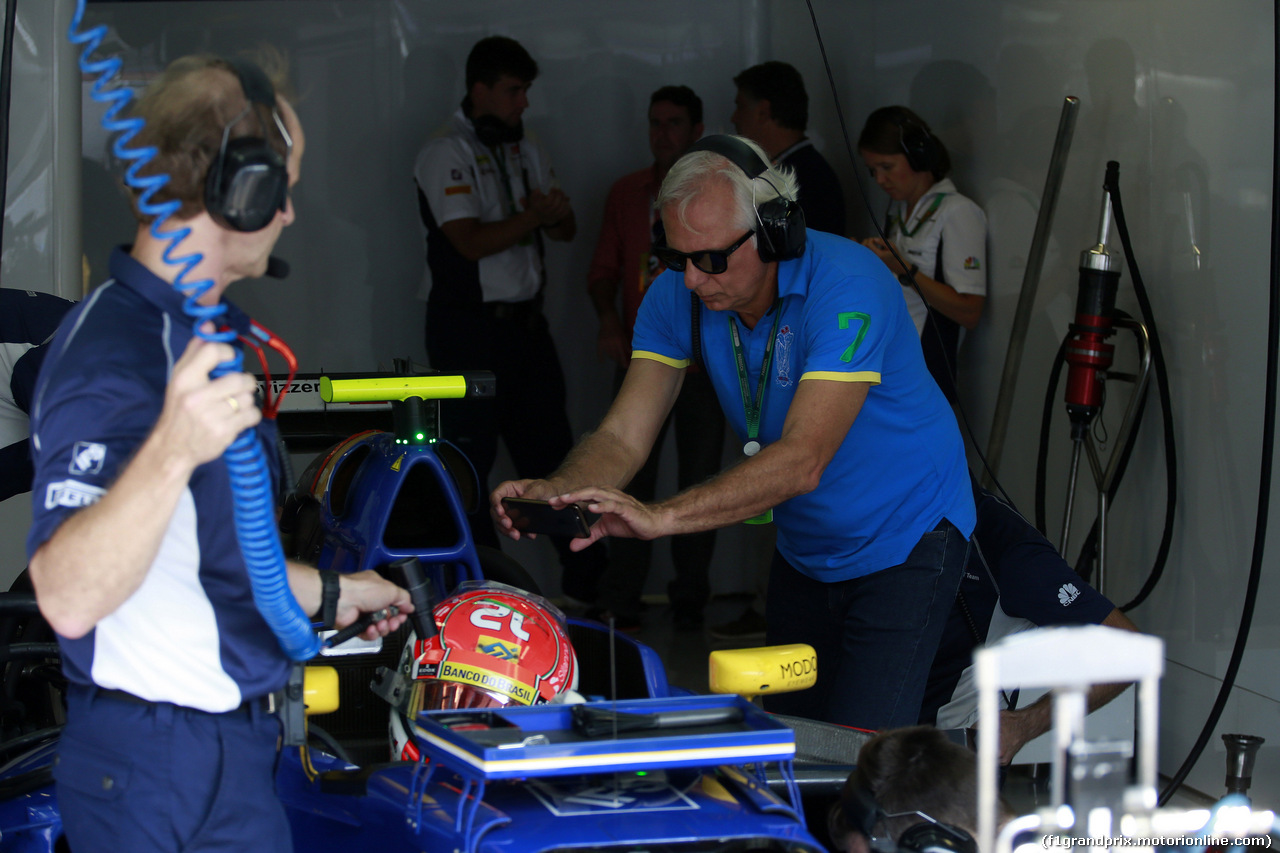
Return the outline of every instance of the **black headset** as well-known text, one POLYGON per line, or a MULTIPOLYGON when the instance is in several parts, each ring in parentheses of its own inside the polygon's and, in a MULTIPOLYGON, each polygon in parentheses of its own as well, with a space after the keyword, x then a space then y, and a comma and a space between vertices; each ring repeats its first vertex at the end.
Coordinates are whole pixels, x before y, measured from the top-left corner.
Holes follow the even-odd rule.
POLYGON ((848 779, 841 793, 838 805, 849 828, 862 833, 867 839, 873 853, 882 853, 871 841, 876 838, 875 829, 885 818, 912 815, 922 818, 922 822, 913 825, 903 831, 896 844, 897 853, 978 853, 976 842, 968 832, 958 827, 938 821, 926 814, 918 811, 899 814, 885 814, 859 771, 855 770, 848 779))
POLYGON ((493 148, 503 144, 513 144, 522 141, 524 134, 522 121, 513 127, 496 116, 486 114, 472 118, 472 124, 477 137, 485 146, 493 148))
MULTIPOLYGON (((764 263, 796 259, 803 254, 806 241, 806 229, 803 211, 796 200, 778 196, 756 206, 758 229, 757 252, 764 263)), ((707 151, 721 155, 735 164, 751 179, 761 178, 772 185, 765 173, 770 165, 749 146, 731 135, 711 135, 697 142, 686 152, 707 151)))
POLYGON ((939 142, 922 122, 904 117, 897 121, 900 132, 900 143, 909 165, 914 171, 934 173, 940 167, 941 157, 941 150, 939 142))
POLYGON ((285 211, 288 201, 288 174, 286 161, 268 142, 269 127, 261 120, 263 135, 229 139, 231 129, 259 104, 266 107, 287 144, 291 146, 292 142, 277 109, 274 88, 264 72, 255 64, 235 59, 224 59, 225 64, 236 74, 248 104, 245 110, 224 127, 220 148, 206 175, 205 186, 205 209, 217 223, 234 231, 255 232, 269 225, 277 211, 285 211))

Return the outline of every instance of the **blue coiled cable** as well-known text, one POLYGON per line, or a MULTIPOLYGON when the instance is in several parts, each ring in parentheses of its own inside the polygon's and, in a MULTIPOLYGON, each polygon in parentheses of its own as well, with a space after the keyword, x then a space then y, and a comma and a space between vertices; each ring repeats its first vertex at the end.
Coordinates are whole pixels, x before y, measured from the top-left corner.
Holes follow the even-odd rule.
MULTIPOLYGON (((318 653, 322 644, 289 587, 285 560, 274 520, 274 507, 266 458, 256 429, 243 431, 224 452, 231 482, 236 531, 251 582, 255 603, 290 660, 306 661, 318 653)), ((203 259, 200 253, 178 256, 178 245, 191 233, 189 228, 164 229, 165 222, 182 206, 176 199, 159 204, 151 199, 170 179, 166 174, 143 176, 138 172, 158 154, 156 147, 129 148, 129 144, 145 125, 141 118, 123 118, 119 115, 134 97, 132 88, 122 85, 108 89, 119 73, 122 63, 118 56, 96 61, 91 58, 106 36, 107 28, 101 25, 85 32, 80 31, 87 0, 79 0, 67 35, 72 44, 83 47, 78 63, 83 73, 97 75, 90 93, 92 100, 109 105, 102 119, 103 128, 115 135, 112 150, 116 157, 129 162, 124 181, 139 192, 138 207, 142 214, 154 217, 149 233, 157 240, 169 243, 162 254, 165 262, 180 268, 172 286, 185 295, 184 310, 193 320, 194 334, 208 341, 235 342, 235 331, 206 332, 200 327, 207 321, 216 322, 227 310, 225 305, 203 306, 196 301, 214 284, 211 278, 188 282, 185 277, 203 259)), ((238 348, 233 359, 216 366, 213 377, 243 370, 243 354, 238 348)))

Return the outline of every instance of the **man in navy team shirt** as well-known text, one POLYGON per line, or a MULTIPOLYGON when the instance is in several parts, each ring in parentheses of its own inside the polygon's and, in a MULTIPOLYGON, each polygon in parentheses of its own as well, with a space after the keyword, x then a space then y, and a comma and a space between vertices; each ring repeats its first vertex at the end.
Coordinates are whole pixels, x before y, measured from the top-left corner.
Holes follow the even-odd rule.
MULTIPOLYGON (((179 268, 162 259, 169 244, 151 237, 148 217, 140 214, 136 242, 111 256, 111 276, 70 313, 49 347, 31 407, 35 471, 33 525, 28 540, 31 576, 42 613, 58 634, 68 686, 67 717, 55 773, 63 825, 72 848, 82 851, 277 851, 291 849, 288 822, 273 787, 280 727, 270 697, 286 683, 291 665, 256 606, 234 525, 229 471, 222 452, 245 429, 257 429, 271 447, 275 435, 255 404, 255 377, 238 371, 211 380, 210 370, 233 357, 232 345, 197 338, 173 282, 179 268)), ((134 110, 147 124, 132 144, 159 149, 147 171, 171 177, 154 201, 176 200, 181 207, 165 225, 191 229, 175 254, 203 256, 185 280, 213 282, 198 303, 215 306, 234 280, 263 275, 279 233, 295 219, 288 189, 298 180, 304 140, 297 117, 257 66, 207 56, 177 59, 152 85, 134 110), (264 176, 275 183, 258 217, 247 219, 234 194, 216 211, 209 197, 210 170, 231 169, 233 155, 249 151, 247 179, 264 176)), ((341 576, 289 563, 287 584, 302 609, 340 627, 392 604, 411 611, 407 593, 371 572, 341 576)), ((371 639, 396 629, 406 617, 399 615, 374 624, 363 635, 371 639)), ((222 321, 244 334, 249 318, 229 303, 222 321)))

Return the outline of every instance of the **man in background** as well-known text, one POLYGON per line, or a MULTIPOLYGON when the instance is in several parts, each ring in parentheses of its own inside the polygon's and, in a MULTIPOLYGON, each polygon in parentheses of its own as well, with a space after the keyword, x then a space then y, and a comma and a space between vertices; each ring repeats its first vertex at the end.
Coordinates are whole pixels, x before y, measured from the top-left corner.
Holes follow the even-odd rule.
MULTIPOLYGON (((973 483, 977 519, 968 561, 928 678, 920 721, 946 729, 970 728, 977 724, 977 691, 972 662, 974 649, 1021 631, 1043 626, 1099 624, 1131 631, 1139 630, 1113 603, 1086 583, 1039 531, 1006 502, 973 483)), ((1053 717, 1049 695, 1019 707, 1019 690, 1001 692, 1000 762, 1007 765, 1026 743, 1050 729, 1053 717)), ((1127 684, 1095 684, 1087 696, 1088 711, 1092 712, 1121 694, 1127 684)))
MULTIPOLYGON (((672 166, 703 133, 702 100, 687 86, 665 86, 652 93, 649 109, 649 145, 654 163, 619 179, 611 188, 606 202, 600 234, 588 276, 588 289, 599 320, 597 352, 617 365, 614 393, 620 388, 631 359, 632 335, 641 300, 651 281, 666 268, 651 251, 653 229, 659 222, 655 202, 663 179, 672 166)), ((668 428, 674 421, 678 459, 678 488, 683 490, 719 472, 725 419, 707 375, 696 367, 689 367, 670 417, 664 422, 647 461, 630 483, 631 494, 643 502, 653 500, 661 448, 668 428)), ((619 631, 639 628, 642 608, 641 598, 651 559, 652 542, 622 537, 609 544, 610 565, 601 583, 601 616, 612 616, 619 631)), ((702 624, 704 608, 710 596, 709 567, 714 548, 714 530, 672 537, 671 548, 676 577, 667 585, 673 618, 678 628, 696 628, 702 624)))
MULTIPOLYGON (((577 230, 570 200, 560 188, 547 153, 525 135, 522 116, 528 105, 528 91, 538 74, 538 65, 518 41, 495 35, 475 43, 466 62, 466 96, 444 132, 427 143, 417 158, 414 174, 426 240, 426 348, 433 368, 446 372, 474 369, 492 370, 497 378, 497 398, 443 405, 447 433, 471 459, 485 493, 501 437, 521 478, 548 474, 572 446, 563 370, 542 308, 547 278, 544 262, 544 240, 571 241, 577 230)), ((569 551, 566 538, 554 540, 563 566, 562 592, 584 602, 594 602, 605 559, 603 546, 579 554, 569 551)), ((498 548, 497 536, 485 511, 471 515, 472 538, 479 544, 498 548)))
POLYGON ((731 121, 740 135, 750 138, 762 147, 775 165, 786 166, 794 170, 800 189, 799 199, 808 227, 844 236, 846 219, 845 202, 839 181, 833 169, 805 135, 808 119, 808 98, 801 75, 792 65, 778 61, 769 61, 746 69, 733 79, 737 89, 731 121))

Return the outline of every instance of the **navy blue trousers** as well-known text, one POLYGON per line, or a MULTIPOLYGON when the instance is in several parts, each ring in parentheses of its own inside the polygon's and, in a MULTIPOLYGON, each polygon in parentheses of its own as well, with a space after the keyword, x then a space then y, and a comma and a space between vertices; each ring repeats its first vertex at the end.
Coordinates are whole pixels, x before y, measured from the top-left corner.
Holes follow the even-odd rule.
POLYGON ((824 584, 798 572, 776 551, 770 573, 766 612, 768 644, 808 643, 817 650, 818 682, 808 690, 766 697, 765 706, 768 711, 874 730, 917 724, 928 674, 959 585, 968 546, 966 538, 946 519, 922 537, 902 564, 849 580, 824 584))
POLYGON ((55 772, 58 800, 67 839, 75 853, 123 853, 234 851, 291 851, 290 824, 275 791, 274 779, 280 726, 277 718, 258 709, 221 714, 210 714, 167 704, 140 704, 82 687, 73 687, 68 693, 68 721, 61 740, 55 772))

